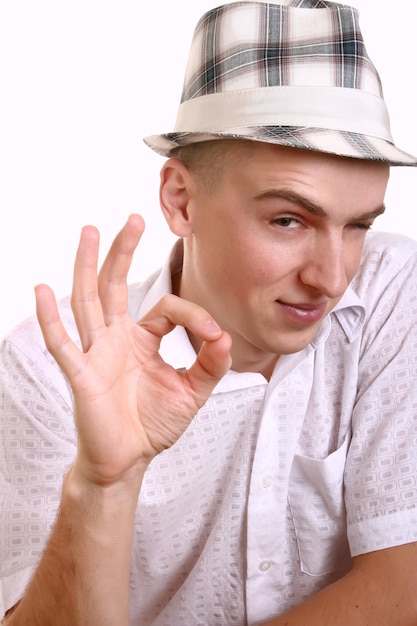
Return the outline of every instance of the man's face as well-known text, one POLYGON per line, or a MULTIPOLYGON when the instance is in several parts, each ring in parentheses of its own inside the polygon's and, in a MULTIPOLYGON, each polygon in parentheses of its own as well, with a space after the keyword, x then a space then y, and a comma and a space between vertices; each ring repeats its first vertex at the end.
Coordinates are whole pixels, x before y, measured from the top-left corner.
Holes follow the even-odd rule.
POLYGON ((250 148, 246 146, 239 161, 232 159, 226 163, 218 190, 210 194, 197 182, 188 207, 193 232, 185 240, 185 259, 179 295, 203 306, 232 337, 233 369, 240 371, 267 371, 279 355, 299 351, 311 341, 323 319, 339 301, 358 268, 366 233, 377 215, 383 211, 383 201, 389 174, 389 165, 339 157, 255 142, 250 148))

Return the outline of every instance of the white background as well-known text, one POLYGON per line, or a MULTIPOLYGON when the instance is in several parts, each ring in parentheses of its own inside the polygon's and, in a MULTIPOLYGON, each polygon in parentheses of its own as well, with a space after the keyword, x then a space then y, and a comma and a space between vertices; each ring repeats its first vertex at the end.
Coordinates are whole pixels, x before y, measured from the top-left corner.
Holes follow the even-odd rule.
MULTIPOLYGON (((161 217, 158 198, 159 170, 164 160, 142 144, 143 135, 172 131, 180 95, 185 64, 194 27, 201 14, 216 5, 214 0, 160 0, 156 3, 140 0, 0 0, 0 274, 1 278, 0 336, 34 310, 33 286, 39 282, 49 282, 59 297, 70 292, 73 257, 81 227, 88 222, 97 225, 102 233, 102 254, 130 212, 140 212, 146 220, 147 230, 130 275, 132 281, 140 280, 162 263, 173 239, 161 217)), ((415 22, 417 11, 412 0, 351 0, 360 11, 362 28, 369 53, 380 73, 391 118, 392 131, 397 145, 417 154, 417 130, 414 119, 417 108, 415 61, 415 22)), ((378 229, 402 232, 417 239, 415 188, 417 172, 414 168, 393 168, 387 199, 387 214, 377 221, 378 229)))

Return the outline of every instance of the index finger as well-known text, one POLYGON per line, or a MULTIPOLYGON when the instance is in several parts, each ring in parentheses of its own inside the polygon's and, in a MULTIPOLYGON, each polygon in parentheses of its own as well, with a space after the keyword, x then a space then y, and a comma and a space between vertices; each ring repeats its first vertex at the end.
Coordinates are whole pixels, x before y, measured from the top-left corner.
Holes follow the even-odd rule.
POLYGON ((176 326, 181 326, 189 330, 196 339, 196 341, 199 345, 205 341, 216 341, 222 334, 222 330, 209 313, 204 309, 198 305, 172 294, 169 294, 162 297, 156 305, 144 316, 139 320, 138 325, 160 338, 170 332, 176 326))

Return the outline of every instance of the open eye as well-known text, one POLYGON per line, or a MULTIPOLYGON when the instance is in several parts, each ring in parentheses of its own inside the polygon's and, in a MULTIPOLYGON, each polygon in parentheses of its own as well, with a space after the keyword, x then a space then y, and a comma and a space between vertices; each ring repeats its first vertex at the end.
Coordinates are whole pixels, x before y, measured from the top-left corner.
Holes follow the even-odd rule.
POLYGON ((271 223, 277 224, 277 225, 282 227, 283 228, 294 228, 300 225, 300 221, 293 217, 289 216, 282 216, 284 217, 274 218, 271 223))

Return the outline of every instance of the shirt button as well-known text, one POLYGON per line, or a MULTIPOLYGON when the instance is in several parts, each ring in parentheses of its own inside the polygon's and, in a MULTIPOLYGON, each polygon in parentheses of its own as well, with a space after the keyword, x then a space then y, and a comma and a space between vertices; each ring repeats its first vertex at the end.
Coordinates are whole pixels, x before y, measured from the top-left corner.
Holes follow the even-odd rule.
POLYGON ((259 567, 260 571, 265 572, 270 569, 271 565, 272 565, 270 561, 268 560, 264 560, 260 562, 259 567))
POLYGON ((273 485, 273 480, 272 476, 268 475, 264 475, 262 479, 262 485, 265 489, 271 487, 272 483, 273 485))

